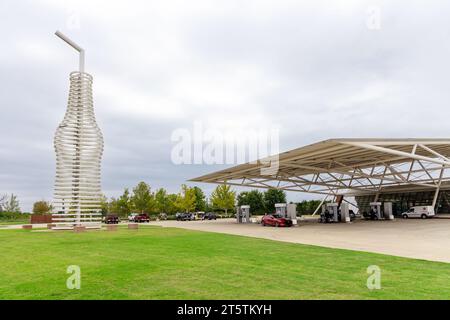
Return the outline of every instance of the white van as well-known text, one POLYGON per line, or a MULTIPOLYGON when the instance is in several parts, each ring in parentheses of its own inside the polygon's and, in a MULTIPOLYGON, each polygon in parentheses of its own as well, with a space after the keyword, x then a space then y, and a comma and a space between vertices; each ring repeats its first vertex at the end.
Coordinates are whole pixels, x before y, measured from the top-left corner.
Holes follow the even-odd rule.
POLYGON ((402 217, 406 219, 407 218, 420 218, 424 219, 433 217, 435 214, 433 206, 414 206, 416 207, 412 207, 406 212, 402 213, 402 217))

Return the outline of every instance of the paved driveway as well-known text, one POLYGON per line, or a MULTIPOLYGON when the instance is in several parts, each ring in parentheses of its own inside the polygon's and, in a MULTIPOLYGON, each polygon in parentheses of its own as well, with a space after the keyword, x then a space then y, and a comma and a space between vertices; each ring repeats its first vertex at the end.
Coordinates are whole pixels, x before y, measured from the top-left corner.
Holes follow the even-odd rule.
POLYGON ((322 224, 309 220, 300 223, 300 227, 285 228, 263 227, 258 224, 237 224, 234 219, 222 219, 214 221, 173 221, 151 222, 166 227, 174 227, 254 237, 287 242, 317 245, 327 247, 348 249, 380 253, 412 258, 440 261, 450 263, 450 219, 431 219, 425 220, 415 219, 387 221, 358 221, 348 224, 341 223, 337 224, 322 224))

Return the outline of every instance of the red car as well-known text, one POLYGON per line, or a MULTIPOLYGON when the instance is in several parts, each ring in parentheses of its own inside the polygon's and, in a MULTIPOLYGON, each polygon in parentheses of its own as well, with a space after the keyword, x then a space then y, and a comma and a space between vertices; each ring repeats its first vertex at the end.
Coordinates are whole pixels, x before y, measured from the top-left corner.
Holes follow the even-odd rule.
POLYGON ((283 217, 278 215, 266 214, 262 219, 261 224, 264 226, 286 227, 288 227, 292 226, 292 220, 283 217))
POLYGON ((107 224, 117 224, 121 221, 120 220, 118 216, 113 214, 110 214, 105 217, 104 218, 104 223, 107 224))
POLYGON ((139 223, 150 222, 150 219, 148 215, 144 213, 142 214, 141 214, 134 216, 133 221, 134 222, 139 223))

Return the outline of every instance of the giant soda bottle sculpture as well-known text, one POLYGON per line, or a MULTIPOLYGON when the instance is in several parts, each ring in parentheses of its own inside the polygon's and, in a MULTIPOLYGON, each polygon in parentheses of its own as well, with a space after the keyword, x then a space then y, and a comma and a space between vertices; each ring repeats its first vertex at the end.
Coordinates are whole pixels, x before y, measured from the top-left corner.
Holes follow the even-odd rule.
POLYGON ((56 175, 54 191, 54 213, 52 217, 53 229, 72 229, 77 226, 83 226, 87 228, 101 228, 101 159, 103 151, 103 136, 96 122, 93 106, 92 87, 93 77, 89 74, 84 72, 84 50, 57 30, 56 35, 77 50, 80 55, 79 71, 70 72, 70 89, 67 109, 63 120, 56 130, 54 145, 56 153, 56 175))

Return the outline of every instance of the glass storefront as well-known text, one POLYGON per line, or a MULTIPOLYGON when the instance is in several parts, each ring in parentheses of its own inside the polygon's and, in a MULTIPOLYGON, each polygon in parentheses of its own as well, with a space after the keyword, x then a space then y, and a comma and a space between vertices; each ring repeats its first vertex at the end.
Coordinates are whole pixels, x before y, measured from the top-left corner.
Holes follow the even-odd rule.
MULTIPOLYGON (((432 205, 433 199, 435 192, 433 191, 425 191, 421 192, 390 193, 380 193, 377 201, 382 202, 393 202, 393 213, 398 216, 403 212, 407 211, 410 207, 426 205, 432 205)), ((439 192, 436 209, 436 213, 450 213, 450 191, 448 190, 439 192)), ((370 208, 370 202, 374 201, 376 195, 366 195, 364 196, 357 196, 355 197, 360 213, 369 212, 370 208)))

